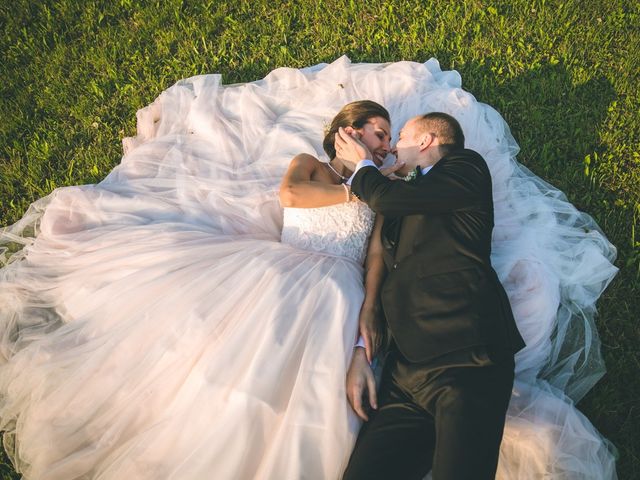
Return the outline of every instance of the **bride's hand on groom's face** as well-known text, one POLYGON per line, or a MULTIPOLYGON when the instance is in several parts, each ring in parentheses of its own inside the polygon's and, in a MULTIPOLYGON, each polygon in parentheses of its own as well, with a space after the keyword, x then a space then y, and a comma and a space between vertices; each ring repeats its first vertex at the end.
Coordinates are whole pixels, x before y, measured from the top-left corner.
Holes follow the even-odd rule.
POLYGON ((340 127, 335 137, 334 146, 337 155, 346 167, 353 171, 355 170, 357 163, 365 159, 373 160, 373 156, 370 151, 356 136, 356 132, 352 131, 351 135, 346 129, 340 127))
POLYGON ((403 162, 401 162, 396 159, 395 163, 392 166, 380 168, 380 173, 381 173, 385 176, 393 180, 403 179, 402 178, 404 177, 400 177, 396 175, 395 176, 395 172, 404 166, 406 164, 403 162))

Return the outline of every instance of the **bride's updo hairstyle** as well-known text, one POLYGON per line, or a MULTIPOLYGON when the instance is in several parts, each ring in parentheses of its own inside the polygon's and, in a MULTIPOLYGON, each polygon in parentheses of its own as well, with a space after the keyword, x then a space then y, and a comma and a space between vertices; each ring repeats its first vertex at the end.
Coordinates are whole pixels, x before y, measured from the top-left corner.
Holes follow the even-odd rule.
POLYGON ((369 100, 362 100, 352 102, 344 106, 334 118, 323 140, 323 148, 331 160, 336 157, 336 153, 334 145, 336 133, 340 127, 347 128, 349 125, 355 129, 361 129, 372 117, 381 117, 391 123, 389 113, 384 107, 377 103, 369 100))

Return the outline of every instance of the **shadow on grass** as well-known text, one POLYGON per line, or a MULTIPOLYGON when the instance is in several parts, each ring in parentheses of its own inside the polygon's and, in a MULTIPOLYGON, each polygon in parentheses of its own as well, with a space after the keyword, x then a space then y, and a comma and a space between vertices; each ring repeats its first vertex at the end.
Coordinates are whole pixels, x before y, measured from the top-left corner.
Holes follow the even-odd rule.
POLYGON ((584 158, 599 148, 599 130, 607 116, 608 108, 616 96, 614 89, 609 80, 604 77, 596 77, 582 83, 575 82, 571 74, 562 63, 543 66, 516 77, 504 79, 494 73, 488 64, 483 65, 471 63, 460 67, 464 88, 470 90, 480 100, 493 106, 504 116, 521 148, 518 160, 565 192, 577 187, 574 182, 589 184, 589 180, 584 174, 584 158))
MULTIPOLYGON (((465 89, 470 91, 480 100, 493 106, 504 116, 521 148, 518 161, 565 193, 577 208, 593 216, 610 240, 619 247, 617 266, 624 267, 626 258, 634 254, 628 245, 630 225, 634 222, 633 209, 616 207, 620 203, 634 200, 620 196, 610 186, 601 184, 598 180, 620 158, 594 164, 594 155, 607 150, 600 136, 607 119, 610 105, 618 98, 610 81, 602 76, 578 83, 563 64, 548 65, 514 78, 502 79, 493 72, 490 65, 469 63, 459 67, 465 89), (586 156, 590 156, 589 174, 586 174, 586 156)), ((608 372, 579 405, 600 432, 615 444, 620 454, 617 468, 620 475, 633 470, 638 457, 637 432, 640 427, 640 417, 634 404, 640 393, 638 382, 629 380, 637 377, 637 328, 632 318, 637 318, 638 310, 630 301, 640 293, 637 274, 631 267, 622 269, 598 302, 597 323, 608 372)))

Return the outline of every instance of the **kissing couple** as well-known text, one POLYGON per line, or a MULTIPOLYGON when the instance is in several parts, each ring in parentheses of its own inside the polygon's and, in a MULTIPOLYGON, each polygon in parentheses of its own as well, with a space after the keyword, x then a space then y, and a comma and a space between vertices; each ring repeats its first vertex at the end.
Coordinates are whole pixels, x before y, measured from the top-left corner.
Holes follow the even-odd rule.
POLYGON ((352 192, 379 215, 381 228, 370 238, 365 281, 366 294, 360 324, 365 346, 356 350, 348 376, 347 389, 352 407, 366 421, 361 399, 366 391, 371 406, 378 407, 374 376, 369 364, 380 333, 381 316, 387 321, 390 343, 380 386, 380 405, 360 434, 344 479, 421 479, 431 470, 434 479, 495 479, 499 450, 514 377, 514 354, 524 346, 513 317, 507 295, 490 263, 491 241, 494 222, 491 176, 485 160, 476 152, 464 148, 464 135, 458 122, 447 113, 435 112, 411 118, 402 128, 394 150, 401 175, 416 171, 416 178, 409 182, 394 182, 379 172, 366 145, 341 128, 336 137, 337 156, 347 168, 355 172, 351 181, 352 192))
MULTIPOLYGON (((256 84, 221 87, 213 75, 181 81, 139 113, 139 135, 131 141, 121 163, 100 184, 60 188, 34 204, 21 221, 3 231, 0 240, 25 244, 0 268, 0 364, 1 420, 8 454, 25 479, 293 479, 422 478, 431 470, 434 479, 527 478, 611 468, 602 439, 559 390, 541 389, 540 371, 552 346, 564 342, 552 327, 559 300, 549 276, 537 274, 547 258, 561 258, 565 247, 551 242, 538 263, 528 256, 540 219, 529 210, 556 206, 545 190, 531 188, 536 176, 516 169, 504 120, 486 106, 462 96, 454 75, 444 75, 434 63, 351 66, 338 61, 330 66, 304 70, 284 69, 256 84), (372 92, 388 92, 391 112, 373 100, 341 101, 336 91, 351 94, 363 84, 372 92), (395 95, 402 78, 421 86, 420 95, 395 95), (376 358, 383 366, 378 385, 369 362, 376 358), (323 137, 319 126, 330 110, 335 115, 323 137), (394 139, 391 119, 408 120, 394 139), (451 104, 443 103, 443 90, 457 93, 451 104), (515 178, 530 187, 518 189, 515 178)), ((556 218, 563 223, 568 204, 565 200, 556 218)), ((574 228, 583 244, 587 234, 574 228)), ((564 242, 575 238, 554 232, 564 242)))

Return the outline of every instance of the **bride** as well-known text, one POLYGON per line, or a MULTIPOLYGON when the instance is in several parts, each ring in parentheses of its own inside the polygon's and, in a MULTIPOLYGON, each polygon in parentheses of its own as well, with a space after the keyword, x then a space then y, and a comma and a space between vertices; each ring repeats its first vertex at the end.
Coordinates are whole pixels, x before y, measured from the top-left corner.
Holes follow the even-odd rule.
POLYGON ((494 184, 495 218, 492 261, 507 291, 527 346, 516 358, 516 380, 502 446, 498 478, 615 478, 614 460, 607 443, 573 405, 604 374, 593 319, 595 301, 616 272, 611 262, 616 252, 589 217, 572 207, 563 195, 514 161, 518 148, 500 114, 461 89, 458 73, 442 71, 434 59, 425 63, 353 64, 345 58, 301 70, 279 68, 259 82, 224 87, 216 74, 181 80, 138 114, 138 135, 126 140, 123 161, 100 184, 62 188, 35 203, 18 223, 2 231, 6 265, 0 272, 0 411, 5 447, 20 472, 28 479, 121 478, 340 479, 360 424, 347 403, 344 385, 364 293, 362 262, 374 215, 340 183, 349 174, 330 151, 323 155, 321 129, 344 104, 367 97, 390 109, 366 113, 364 124, 345 119, 381 162, 389 147, 390 117, 396 127, 414 115, 434 110, 449 112, 461 122, 468 144, 488 161, 494 184))
MULTIPOLYGON (((333 160, 322 163, 309 154, 296 155, 284 176, 279 195, 285 208, 281 242, 242 235, 225 236, 209 226, 186 226, 177 219, 121 227, 109 220, 98 227, 84 216, 75 223, 77 193, 64 191, 55 194, 42 219, 41 233, 20 262, 10 264, 5 276, 18 295, 27 287, 19 282, 47 281, 23 303, 41 302, 36 315, 24 308, 10 334, 32 342, 11 357, 2 374, 3 389, 8 401, 1 414, 4 421, 13 416, 10 451, 27 478, 190 478, 339 478, 357 434, 358 422, 346 403, 345 379, 357 331, 358 311, 363 298, 362 263, 374 216, 365 204, 352 200, 342 181, 349 173, 331 151, 337 127, 349 127, 375 152, 380 165, 389 150, 390 127, 388 111, 371 101, 349 103, 337 114, 324 141, 333 160), (56 233, 77 246, 49 244, 47 234, 51 222, 56 233), (48 278, 38 280, 35 271, 46 273, 48 278), (34 323, 40 336, 34 340, 32 330, 34 323), (47 324, 60 327, 46 334, 47 324)), ((82 212, 95 218, 113 205, 103 205, 101 186, 85 192, 95 206, 82 212)), ((139 191, 127 200, 135 205, 143 194, 139 191)), ((122 216, 134 213, 123 204, 122 216)))

